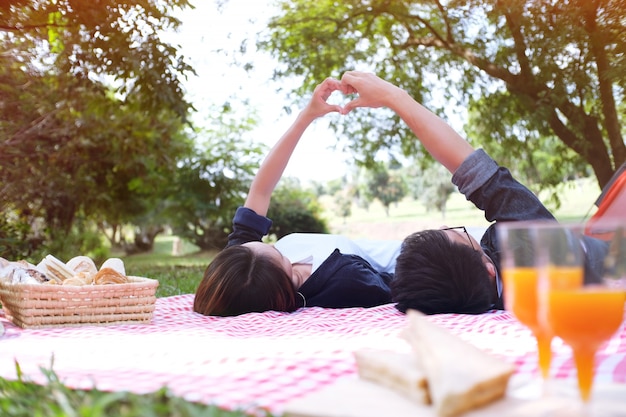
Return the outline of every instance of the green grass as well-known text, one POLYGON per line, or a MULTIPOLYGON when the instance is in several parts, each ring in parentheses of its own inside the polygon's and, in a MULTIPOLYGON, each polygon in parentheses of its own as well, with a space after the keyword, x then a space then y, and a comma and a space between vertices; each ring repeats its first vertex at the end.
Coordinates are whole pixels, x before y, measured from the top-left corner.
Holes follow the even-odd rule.
MULTIPOLYGON (((0 378, 0 416, 13 417, 88 417, 132 417, 136 416, 171 417, 241 417, 249 415, 243 412, 221 410, 216 407, 191 403, 171 395, 166 389, 147 395, 139 395, 123 392, 108 393, 95 390, 88 391, 72 390, 64 386, 52 371, 46 371, 50 382, 44 387, 24 380, 10 381, 0 378)), ((322 202, 327 208, 326 213, 332 233, 342 233, 351 237, 388 238, 401 238, 415 229, 430 227, 438 227, 443 224, 483 227, 487 225, 482 213, 457 193, 451 196, 445 216, 440 213, 430 212, 417 202, 406 200, 392 206, 388 218, 380 204, 374 203, 367 209, 353 207, 352 215, 347 220, 333 216, 331 199, 323 197, 322 202)), ((172 255, 173 236, 160 236, 155 243, 154 252, 124 257, 127 272, 131 275, 148 277, 159 280, 158 297, 194 293, 204 271, 215 253, 202 252, 187 242, 183 242, 180 255, 172 255)), ((564 221, 579 221, 585 217, 600 191, 592 180, 584 180, 577 183, 567 183, 562 186, 562 206, 554 211, 558 219, 564 221)))
POLYGON ((0 415, 4 417, 160 417, 240 417, 249 416, 244 412, 222 410, 215 406, 191 403, 173 395, 165 388, 148 395, 139 395, 126 392, 107 392, 96 390, 72 390, 65 386, 53 371, 41 370, 46 374, 48 381, 45 385, 31 383, 23 378, 18 365, 17 369, 19 377, 17 381, 11 381, 0 378, 0 415))
POLYGON ((176 256, 172 255, 172 242, 175 237, 169 236, 157 237, 154 249, 151 253, 134 255, 123 258, 127 272, 130 275, 152 278, 158 280, 157 297, 194 293, 208 264, 215 253, 198 251, 198 248, 185 241, 181 254, 176 256))

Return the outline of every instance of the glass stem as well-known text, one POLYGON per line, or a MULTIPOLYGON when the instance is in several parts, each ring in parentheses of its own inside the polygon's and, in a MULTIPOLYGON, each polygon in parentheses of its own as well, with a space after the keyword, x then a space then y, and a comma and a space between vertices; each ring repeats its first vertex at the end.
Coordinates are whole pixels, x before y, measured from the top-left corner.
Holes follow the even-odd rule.
POLYGON ((591 347, 582 347, 578 346, 573 349, 575 362, 577 371, 577 379, 581 398, 584 403, 588 402, 590 398, 594 376, 594 367, 595 349, 591 347))
POLYGON ((538 363, 541 373, 542 377, 544 381, 548 379, 550 371, 551 358, 552 354, 551 347, 552 339, 553 339, 552 335, 547 332, 541 331, 543 330, 538 330, 535 335, 537 341, 538 351, 538 363))

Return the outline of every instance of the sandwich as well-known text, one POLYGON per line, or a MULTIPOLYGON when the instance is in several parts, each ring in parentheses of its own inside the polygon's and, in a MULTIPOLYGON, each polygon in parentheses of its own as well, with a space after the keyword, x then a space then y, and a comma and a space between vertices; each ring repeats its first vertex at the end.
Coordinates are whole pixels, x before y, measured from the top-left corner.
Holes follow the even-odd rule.
POLYGON ((43 267, 46 272, 46 274, 50 279, 55 281, 59 284, 62 284, 64 280, 74 277, 74 271, 71 269, 64 263, 52 255, 48 254, 40 263, 39 266, 43 267))
POLYGON ((513 365, 491 355, 464 341, 447 330, 433 323, 425 315, 411 309, 407 314, 408 325, 403 334, 413 349, 419 367, 426 377, 429 395, 436 413, 439 417, 452 417, 493 402, 505 396, 509 379, 516 370, 513 365))

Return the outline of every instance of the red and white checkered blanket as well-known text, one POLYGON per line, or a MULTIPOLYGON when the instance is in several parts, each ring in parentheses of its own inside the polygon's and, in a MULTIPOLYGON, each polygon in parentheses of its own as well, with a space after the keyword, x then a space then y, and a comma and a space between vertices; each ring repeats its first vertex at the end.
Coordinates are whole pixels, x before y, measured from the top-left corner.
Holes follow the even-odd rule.
MULTIPOLYGON (((96 326, 38 329, 21 329, 8 322, 0 309, 0 320, 7 331, 0 338, 0 377, 16 379, 15 360, 31 381, 46 383, 40 368, 53 369, 66 385, 76 388, 148 393, 167 385, 173 393, 191 401, 217 405, 225 409, 268 410, 278 416, 289 401, 322 388, 344 377, 355 377, 357 371, 352 352, 361 348, 407 351, 410 346, 398 335, 405 325, 405 317, 390 304, 372 308, 331 309, 307 308, 290 314, 272 312, 248 314, 230 318, 206 317, 192 312, 193 294, 158 299, 152 324, 96 326)), ((530 332, 505 311, 474 316, 450 314, 431 316, 432 320, 480 348, 515 364, 519 374, 533 377, 538 374, 534 340, 530 332)), ((623 327, 597 354, 597 381, 626 383, 626 331, 623 327)), ((570 348, 556 340, 553 346, 554 352, 552 375, 556 378, 576 378, 570 348)))

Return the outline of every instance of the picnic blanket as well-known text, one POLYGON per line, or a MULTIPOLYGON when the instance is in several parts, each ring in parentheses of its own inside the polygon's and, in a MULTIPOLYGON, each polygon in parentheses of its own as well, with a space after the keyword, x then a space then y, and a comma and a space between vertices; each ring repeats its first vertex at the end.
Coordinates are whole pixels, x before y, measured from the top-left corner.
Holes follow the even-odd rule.
MULTIPOLYGON (((16 360, 25 375, 34 382, 45 383, 46 379, 40 369, 52 369, 65 384, 73 388, 148 393, 166 386, 175 394, 190 401, 216 405, 227 410, 243 409, 253 413, 267 411, 279 416, 289 401, 317 391, 344 378, 357 378, 353 351, 363 348, 408 351, 409 346, 400 335, 407 319, 391 304, 370 308, 326 309, 315 307, 301 309, 293 313, 264 312, 225 318, 203 316, 192 312, 193 294, 157 299, 153 320, 148 324, 29 329, 22 329, 9 322, 0 310, 0 319, 6 330, 0 338, 0 377, 16 379, 16 360)), ((536 345, 531 333, 508 312, 491 312, 480 315, 445 314, 430 316, 431 320, 478 347, 515 364, 518 374, 537 378, 536 345)), ((597 354, 597 381, 626 383, 626 332, 623 327, 597 354)), ((554 378, 576 378, 570 347, 555 339, 552 372, 554 378)))

